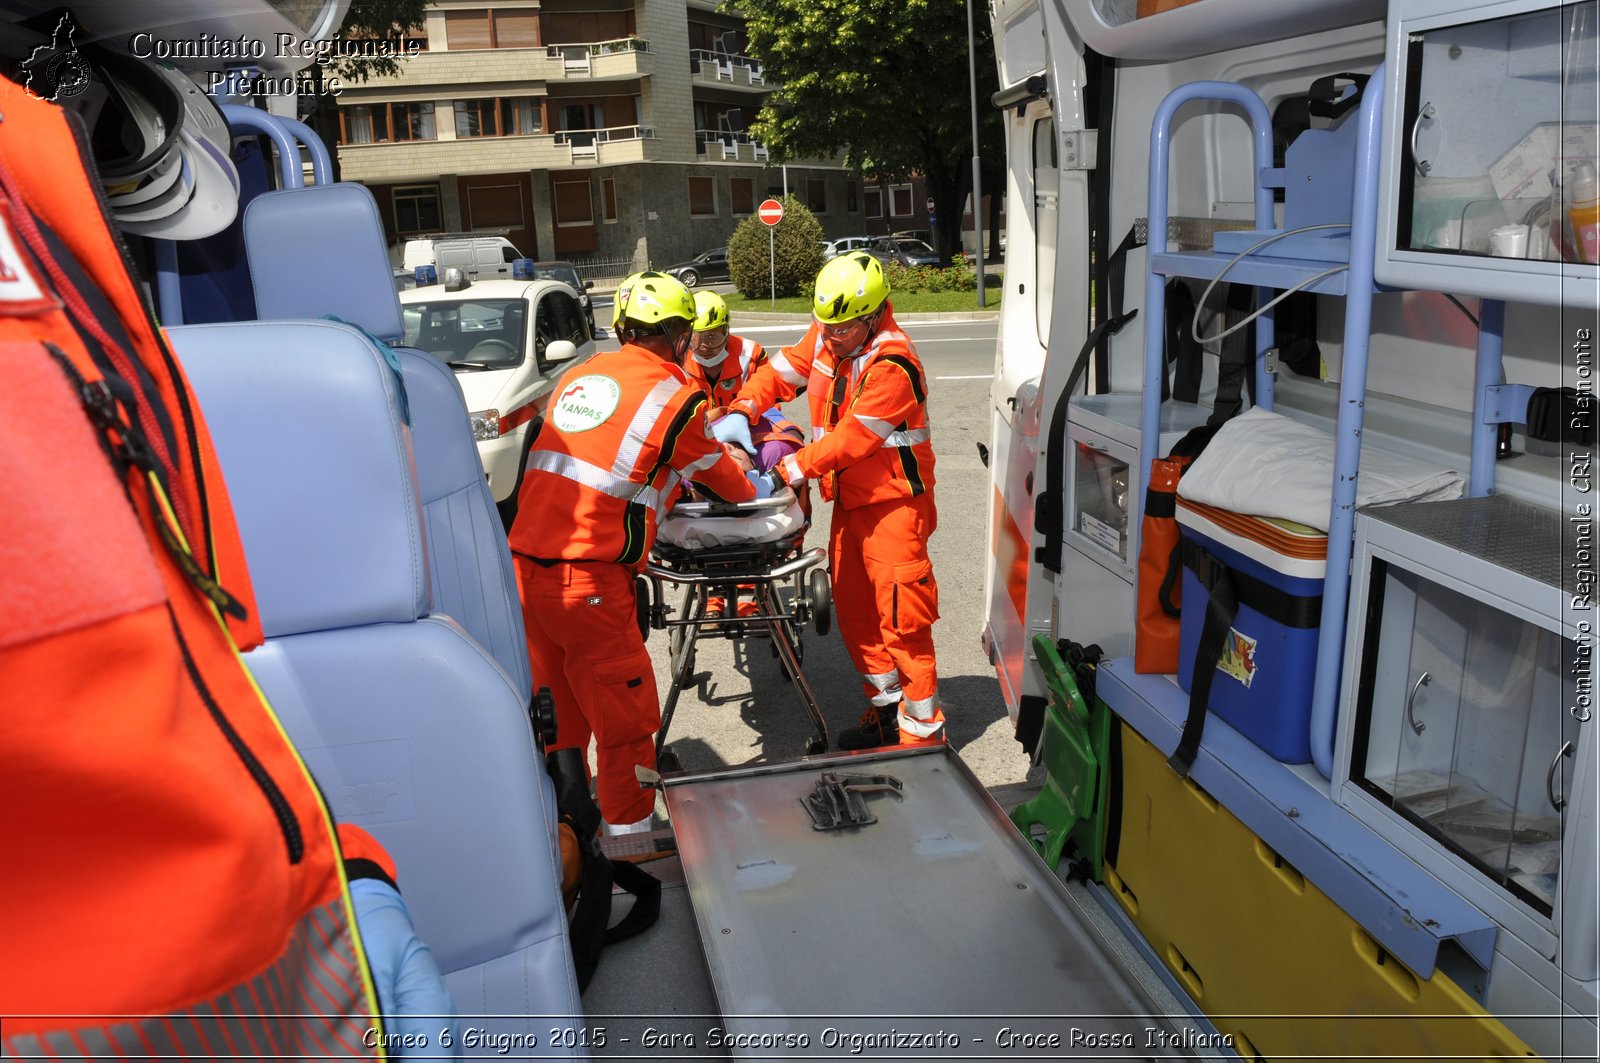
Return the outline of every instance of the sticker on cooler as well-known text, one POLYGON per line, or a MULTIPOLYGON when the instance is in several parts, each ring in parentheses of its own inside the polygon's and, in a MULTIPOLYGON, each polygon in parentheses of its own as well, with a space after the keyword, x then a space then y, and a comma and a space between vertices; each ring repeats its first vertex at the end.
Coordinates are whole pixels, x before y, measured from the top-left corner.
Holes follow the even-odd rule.
POLYGON ((1242 683, 1246 688, 1250 687, 1257 670, 1256 652, 1258 644, 1257 640, 1230 628, 1221 654, 1216 669, 1242 683))

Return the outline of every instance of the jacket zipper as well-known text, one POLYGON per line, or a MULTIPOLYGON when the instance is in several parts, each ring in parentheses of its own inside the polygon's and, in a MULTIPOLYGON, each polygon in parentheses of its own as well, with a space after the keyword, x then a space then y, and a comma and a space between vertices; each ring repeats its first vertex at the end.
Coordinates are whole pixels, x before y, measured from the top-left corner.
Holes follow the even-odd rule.
MULTIPOLYGON (((105 380, 87 381, 66 354, 54 344, 46 342, 41 345, 60 368, 79 397, 125 493, 128 489, 126 473, 131 468, 139 468, 139 476, 149 488, 148 476, 155 463, 139 433, 118 416, 113 390, 105 380), (113 444, 109 433, 121 437, 113 444)), ((286 796, 256 755, 243 740, 214 699, 196 665, 169 603, 167 609, 174 634, 182 653, 187 674, 219 730, 263 794, 278 823, 292 865, 300 862, 305 852, 304 837, 286 796)), ((176 541, 162 518, 157 498, 151 497, 152 519, 171 551, 176 541)), ((175 558, 189 556, 174 551, 175 558)))

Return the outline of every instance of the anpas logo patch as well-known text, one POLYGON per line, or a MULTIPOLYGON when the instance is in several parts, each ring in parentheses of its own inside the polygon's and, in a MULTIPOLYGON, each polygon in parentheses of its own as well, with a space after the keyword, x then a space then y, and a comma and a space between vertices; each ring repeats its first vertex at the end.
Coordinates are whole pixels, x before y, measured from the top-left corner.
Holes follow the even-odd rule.
POLYGON ((606 422, 615 411, 620 400, 621 389, 616 381, 604 375, 585 375, 565 386, 557 397, 552 407, 551 418, 553 424, 561 431, 575 433, 591 430, 606 422))

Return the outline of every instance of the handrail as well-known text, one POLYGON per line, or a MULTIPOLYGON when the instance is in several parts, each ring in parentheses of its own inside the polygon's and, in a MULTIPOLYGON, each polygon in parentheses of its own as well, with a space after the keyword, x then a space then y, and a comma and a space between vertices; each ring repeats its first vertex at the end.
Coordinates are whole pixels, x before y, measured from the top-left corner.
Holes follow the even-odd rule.
POLYGON ((278 151, 280 176, 285 187, 299 187, 304 185, 304 177, 298 143, 281 119, 257 108, 237 104, 224 103, 219 106, 231 128, 242 129, 268 136, 278 151))

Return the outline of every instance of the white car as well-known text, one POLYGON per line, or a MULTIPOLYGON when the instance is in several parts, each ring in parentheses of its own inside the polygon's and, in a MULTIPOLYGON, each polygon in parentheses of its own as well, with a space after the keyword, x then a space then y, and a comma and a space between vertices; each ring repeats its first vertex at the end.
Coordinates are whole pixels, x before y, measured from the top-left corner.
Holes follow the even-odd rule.
POLYGON ((513 514, 528 449, 537 432, 554 386, 563 372, 595 354, 595 345, 576 293, 565 283, 548 280, 482 280, 471 283, 452 271, 445 283, 421 286, 399 293, 405 324, 405 344, 429 352, 447 363, 455 372, 469 408, 474 435, 492 494, 508 521, 513 514))

